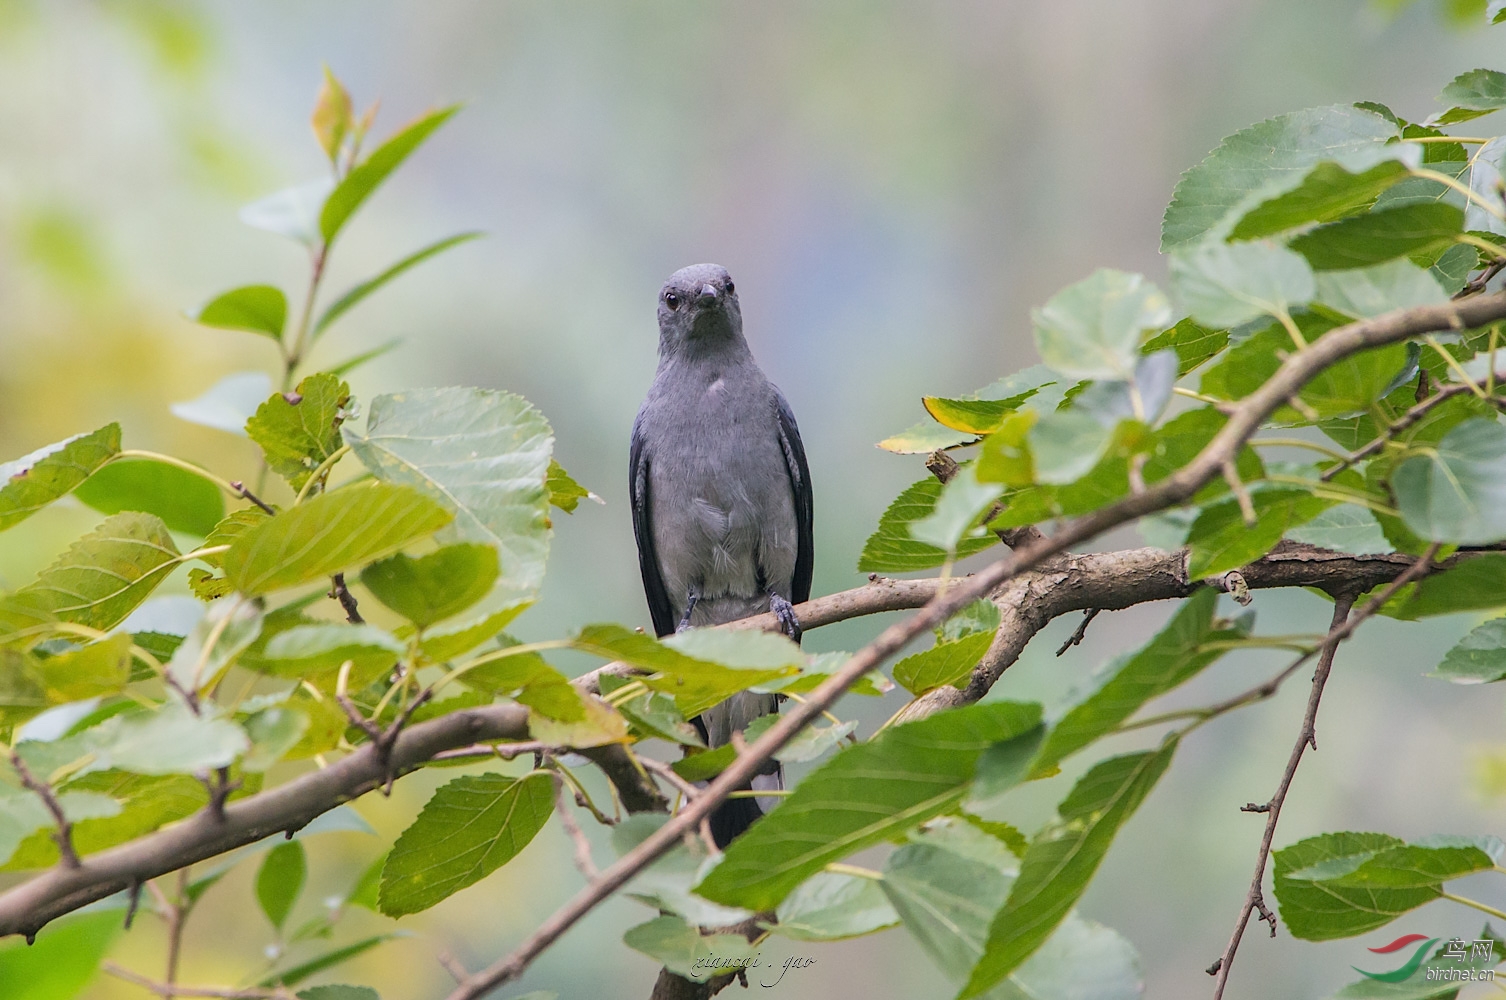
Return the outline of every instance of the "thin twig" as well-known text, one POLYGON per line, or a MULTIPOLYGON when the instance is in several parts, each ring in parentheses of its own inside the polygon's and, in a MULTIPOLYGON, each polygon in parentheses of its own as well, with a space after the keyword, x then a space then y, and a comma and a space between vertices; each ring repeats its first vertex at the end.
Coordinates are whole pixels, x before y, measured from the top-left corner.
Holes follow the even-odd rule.
POLYGON ((446 970, 457 983, 463 982, 469 974, 468 970, 451 954, 445 950, 440 950, 435 956, 440 965, 446 970))
POLYGON ((167 914, 168 926, 168 947, 164 983, 168 990, 163 995, 169 1000, 173 1000, 173 996, 181 995, 181 991, 175 991, 182 951, 182 941, 185 928, 187 914, 190 906, 187 895, 190 866, 185 866, 177 871, 176 897, 169 903, 167 914))
POLYGON ((1257 521, 1257 517, 1250 494, 1239 475, 1233 459, 1225 459, 1221 464, 1221 472, 1227 484, 1236 497, 1244 523, 1248 526, 1253 526, 1257 521))
POLYGON ((1325 470, 1319 478, 1323 481, 1329 481, 1346 469, 1382 450, 1389 441, 1415 424, 1434 408, 1454 396, 1472 391, 1470 386, 1456 383, 1440 387, 1438 391, 1418 402, 1390 424, 1380 435, 1352 453, 1343 461, 1325 470))
POLYGON ((37 795, 53 818, 56 828, 52 836, 58 847, 61 864, 66 868, 77 869, 81 863, 72 841, 72 824, 68 819, 59 799, 49 784, 35 778, 19 753, 12 749, 9 753, 12 766, 23 786, 37 795))
POLYGON ((105 961, 101 967, 107 974, 141 987, 167 1000, 174 998, 213 998, 217 1000, 278 1000, 292 995, 283 988, 264 989, 260 988, 239 989, 208 987, 190 987, 158 982, 147 977, 126 969, 112 962, 105 961))
POLYGON ((241 498, 249 501, 269 515, 275 515, 276 511, 247 488, 241 480, 233 480, 229 484, 241 498))
POLYGON ((1082 620, 1069 638, 1060 646, 1056 652, 1057 657, 1064 655, 1069 649, 1080 644, 1083 640, 1088 626, 1101 611, 1101 608, 1089 608, 1084 613, 1082 620))
POLYGON ((1452 298, 1456 300, 1478 294, 1484 291, 1489 282, 1506 267, 1506 257, 1495 257, 1480 274, 1468 281, 1452 298))
POLYGON ((434 755, 431 759, 435 761, 474 758, 499 758, 503 760, 511 760, 519 756, 542 752, 549 752, 558 748, 536 741, 506 744, 480 744, 444 751, 434 755))
MULTIPOLYGON (((1350 614, 1354 598, 1347 594, 1336 595, 1331 627, 1318 652, 1319 658, 1301 729, 1277 788, 1263 809, 1249 804, 1241 811, 1265 813, 1267 818, 1252 879, 1233 932, 1223 954, 1206 971, 1216 977, 1214 1000, 1221 1000, 1243 934, 1253 913, 1259 913, 1260 919, 1269 924, 1271 936, 1276 934, 1276 919, 1263 900, 1264 876, 1281 810, 1303 755, 1309 747, 1316 749, 1315 723, 1323 691, 1330 672, 1337 647, 1365 620, 1374 614, 1406 584, 1428 572, 1441 545, 1434 543, 1405 571, 1354 614, 1350 614)), ((1299 657, 1280 677, 1287 676, 1310 657, 1311 653, 1299 657)))
MULTIPOLYGON (((683 778, 667 763, 646 757, 639 757, 640 763, 646 768, 662 777, 681 792, 687 802, 695 800, 703 791, 683 778)), ((708 812, 699 825, 698 834, 710 854, 714 855, 720 852, 716 845, 710 827, 710 816, 708 812)))
MULTIPOLYGON (((567 786, 563 777, 556 772, 554 776, 555 792, 555 808, 562 826, 574 845, 574 854, 573 858, 575 865, 588 882, 596 879, 600 874, 592 859, 590 844, 581 828, 570 811, 565 792, 567 786)), ((463 975, 457 981, 463 981, 463 975)))
POLYGON ((364 620, 359 612, 357 601, 348 589, 343 572, 332 575, 332 589, 328 595, 338 600, 346 614, 348 624, 364 624, 364 620))

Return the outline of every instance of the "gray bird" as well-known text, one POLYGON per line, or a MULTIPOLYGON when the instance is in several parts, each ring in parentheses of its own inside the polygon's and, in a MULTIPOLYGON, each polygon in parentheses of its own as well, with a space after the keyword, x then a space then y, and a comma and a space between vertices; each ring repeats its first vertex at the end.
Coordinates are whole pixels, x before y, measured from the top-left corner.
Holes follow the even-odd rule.
MULTIPOLYGON (((720 265, 702 264, 680 269, 665 282, 658 299, 659 361, 656 377, 634 421, 630 455, 630 494, 642 578, 656 633, 661 636, 690 627, 719 624, 771 610, 797 643, 801 632, 791 606, 809 599, 813 562, 811 482, 801 439, 788 402, 758 367, 743 335, 740 309, 731 275, 720 265)), ((778 711, 776 696, 742 692, 711 708, 693 721, 710 747, 722 746, 757 717, 778 711)), ((728 799, 711 817, 713 838, 722 847, 764 813, 757 798, 728 799)), ((772 761, 768 772, 752 780, 756 791, 783 787, 782 770, 772 761)))

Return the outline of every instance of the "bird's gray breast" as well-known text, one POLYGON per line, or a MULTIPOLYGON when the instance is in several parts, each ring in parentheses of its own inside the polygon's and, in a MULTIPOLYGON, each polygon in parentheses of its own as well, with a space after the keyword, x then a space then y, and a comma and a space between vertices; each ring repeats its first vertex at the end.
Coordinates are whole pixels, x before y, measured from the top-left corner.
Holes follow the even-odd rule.
POLYGON ((789 598, 798 546, 794 500, 779 429, 773 389, 754 365, 711 367, 661 371, 638 418, 647 447, 650 510, 655 546, 668 596, 681 614, 692 590, 699 596, 692 624, 715 624, 768 610, 768 588, 789 598))

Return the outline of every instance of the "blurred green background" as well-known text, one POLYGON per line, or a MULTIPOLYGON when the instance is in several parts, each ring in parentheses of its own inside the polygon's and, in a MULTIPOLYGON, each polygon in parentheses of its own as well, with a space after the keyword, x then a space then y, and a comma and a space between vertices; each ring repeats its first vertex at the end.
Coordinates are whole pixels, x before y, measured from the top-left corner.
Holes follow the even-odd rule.
MULTIPOLYGON (((473 384, 521 392, 552 419, 562 464, 607 501, 560 517, 545 599, 517 628, 524 638, 544 638, 594 620, 646 624, 624 491, 628 426, 655 367, 654 297, 664 276, 684 264, 713 259, 736 276, 752 348, 797 411, 816 480, 818 594, 858 585, 857 553, 887 502, 923 469, 872 444, 921 418, 920 394, 962 394, 1035 362, 1027 309, 1100 265, 1141 271, 1164 285, 1158 222, 1178 175, 1231 131, 1269 115, 1325 103, 1376 99, 1417 120, 1439 109, 1432 97, 1458 71, 1499 63, 1506 29, 1456 28, 1427 4, 1390 12, 1353 0, 1229 0, 667 3, 63 2, 0 0, 0 460, 118 419, 129 446, 173 452, 237 479, 255 474, 254 448, 245 439, 178 421, 168 410, 232 372, 275 365, 267 340, 194 326, 182 315, 226 287, 269 280, 301 295, 306 263, 296 246, 237 222, 238 205, 326 169, 306 120, 326 62, 363 106, 379 96, 378 137, 430 106, 460 99, 467 109, 385 187, 341 242, 328 287, 334 292, 431 240, 470 227, 489 233, 385 289, 319 345, 326 363, 397 337, 403 345, 352 377, 359 398, 410 386, 473 384)), ((1326 830, 1497 833, 1506 814, 1491 785, 1501 732, 1500 690, 1456 688, 1420 677, 1469 623, 1459 618, 1412 625, 1377 620, 1341 652, 1319 727, 1319 752, 1300 771, 1276 844, 1326 830)), ((1207 996, 1206 966, 1222 949, 1249 878, 1261 824, 1236 806, 1269 797, 1296 730, 1306 688, 1297 680, 1279 698, 1199 731, 1112 851, 1083 904, 1084 914, 1120 929, 1141 951, 1149 998, 1207 996)), ((509 868, 399 927, 414 935, 367 954, 335 979, 376 985, 387 998, 441 997, 450 981, 432 955, 444 947, 475 969, 511 946, 581 884, 553 825, 509 868)), ((765 957, 816 956, 777 987, 780 998, 950 996, 949 983, 900 929, 819 948, 772 939, 765 957)), ((565 997, 645 997, 657 969, 617 939, 650 911, 625 899, 602 907, 501 996, 549 986, 565 997)), ((1327 996, 1392 932, 1316 946, 1254 929, 1240 954, 1229 998, 1327 996)), ((272 933, 249 896, 250 865, 210 892, 188 931, 183 981, 231 983, 257 968, 272 933)), ((1057 701, 1096 664, 1150 636, 1169 606, 1099 617, 1079 650, 1051 655, 1076 621, 1056 622, 999 685, 1000 695, 1057 701)), ((59 504, 0 537, 0 587, 20 586, 100 517, 77 504, 59 504)), ((381 849, 373 837, 343 832, 310 839, 315 876, 304 907, 343 890, 381 849)), ((1323 629, 1328 608, 1309 595, 1261 593, 1255 604, 1263 632, 1323 629)), ((384 834, 396 834, 446 772, 405 780, 390 801, 368 796, 357 809, 384 834)), ((1278 661, 1247 655, 1226 660, 1175 699, 1191 704, 1246 686, 1278 661)), ((111 953, 123 965, 160 975, 161 923, 144 917, 111 953)), ((1475 917, 1444 902, 1407 916, 1394 931, 1477 937, 1475 917)), ((1071 775, 1023 791, 1015 822, 1030 831, 1064 793, 1071 775)), ((810 649, 855 648, 884 624, 875 618, 812 633, 810 649)), ((844 702, 842 713, 876 722, 899 705, 893 694, 884 704, 844 702)), ((92 1000, 146 996, 105 976, 84 994, 92 1000)), ((393 925, 356 910, 344 935, 393 925)), ((1500 884, 1482 881, 1462 891, 1502 906, 1500 884)), ((1105 544, 1139 544, 1127 531, 1105 544)))

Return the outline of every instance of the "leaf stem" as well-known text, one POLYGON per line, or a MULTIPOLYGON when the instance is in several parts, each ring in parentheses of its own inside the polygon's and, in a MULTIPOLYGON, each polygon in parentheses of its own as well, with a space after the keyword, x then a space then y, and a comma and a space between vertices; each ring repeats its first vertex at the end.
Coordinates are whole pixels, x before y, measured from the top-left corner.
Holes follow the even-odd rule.
POLYGON ((1280 437, 1276 438, 1267 438, 1253 439, 1248 443, 1253 447, 1265 446, 1302 448, 1320 453, 1341 461, 1347 459, 1349 455, 1345 453, 1318 443, 1298 438, 1291 438, 1280 437))
POLYGON ((1472 202, 1501 221, 1506 222, 1506 213, 1481 197, 1473 190, 1456 179, 1441 172, 1423 168, 1414 168, 1409 171, 1415 177, 1432 180, 1456 191, 1465 196, 1468 201, 1472 202))
POLYGON ((122 459, 134 458, 151 460, 174 466, 194 474, 214 484, 227 494, 237 499, 244 499, 242 492, 233 487, 230 482, 194 464, 172 456, 145 450, 133 449, 123 449, 111 458, 106 464, 122 459))
POLYGON ((1478 901, 1451 893, 1441 891, 1441 897, 1475 909, 1502 920, 1506 920, 1506 912, 1489 906, 1478 901))
POLYGON ((316 481, 320 480, 321 474, 325 477, 342 458, 351 451, 351 447, 347 445, 342 445, 322 461, 310 474, 308 478, 300 489, 294 501, 295 506, 303 501, 316 481))
POLYGON ((840 874, 882 882, 884 878, 883 874, 877 871, 859 866, 838 862, 827 863, 823 870, 835 874, 840 874))

